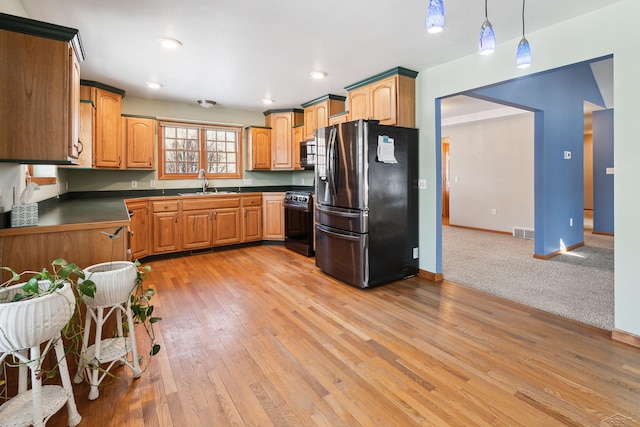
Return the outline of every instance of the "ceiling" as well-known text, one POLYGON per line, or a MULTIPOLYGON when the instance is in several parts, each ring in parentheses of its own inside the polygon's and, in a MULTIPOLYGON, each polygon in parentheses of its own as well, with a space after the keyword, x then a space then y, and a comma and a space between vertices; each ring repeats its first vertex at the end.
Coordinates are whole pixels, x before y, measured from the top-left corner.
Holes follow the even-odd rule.
MULTIPOLYGON (((253 111, 294 107, 328 93, 346 95, 344 87, 381 72, 399 66, 418 71, 477 51, 477 38, 484 16, 484 3, 480 0, 445 0, 446 14, 445 30, 438 35, 427 34, 425 27, 426 0, 405 0, 401 2, 385 0, 226 0, 20 0, 27 17, 79 29, 86 57, 81 69, 82 79, 95 80, 125 90, 126 95, 194 104, 201 98, 215 100, 220 108, 234 108, 253 111), (177 50, 166 50, 157 42, 164 37, 179 39, 183 45, 177 50), (314 81, 308 73, 315 70, 326 72, 327 78, 314 81), (146 81, 157 81, 164 86, 154 91, 145 86, 146 81), (261 100, 266 97, 274 99, 274 104, 266 107, 261 100)), ((618 0, 530 0, 526 5, 526 29, 528 33, 617 2, 618 0)), ((495 29, 499 50, 501 41, 515 39, 521 35, 521 2, 514 0, 490 0, 488 6, 489 18, 495 29)))

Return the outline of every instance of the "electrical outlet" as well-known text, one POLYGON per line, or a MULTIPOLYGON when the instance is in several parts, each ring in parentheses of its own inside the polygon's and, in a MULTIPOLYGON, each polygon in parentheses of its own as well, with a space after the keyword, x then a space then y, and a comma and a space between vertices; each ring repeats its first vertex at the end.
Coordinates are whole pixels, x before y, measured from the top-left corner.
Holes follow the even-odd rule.
POLYGON ((131 188, 137 188, 137 182, 136 180, 132 180, 131 183, 131 188))
POLYGON ((253 184, 253 180, 250 178, 246 179, 244 179, 244 185, 251 185, 253 184))
POLYGON ((493 208, 492 210, 491 208, 491 215, 497 215, 497 209, 493 208))
POLYGON ((571 159, 571 151, 564 151, 564 159, 571 159))
POLYGON ((156 181, 154 180, 150 180, 149 183, 149 187, 151 188, 155 188, 156 186, 156 181))
POLYGON ((418 188, 421 189, 426 189, 427 187, 427 183, 426 179, 418 179, 418 188))

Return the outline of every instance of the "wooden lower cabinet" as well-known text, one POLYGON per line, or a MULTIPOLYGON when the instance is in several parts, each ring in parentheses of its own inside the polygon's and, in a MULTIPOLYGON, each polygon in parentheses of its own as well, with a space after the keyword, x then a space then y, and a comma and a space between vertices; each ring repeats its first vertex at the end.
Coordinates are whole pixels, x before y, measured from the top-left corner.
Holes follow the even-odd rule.
POLYGON ((214 246, 228 245, 241 242, 241 231, 240 208, 221 208, 213 210, 214 220, 213 234, 214 236, 214 246))
POLYGON ((262 240, 262 206, 256 206, 252 207, 243 207, 243 220, 242 241, 244 242, 257 241, 262 240))
POLYGON ((189 250, 205 248, 213 246, 213 235, 214 221, 213 212, 208 210, 198 210, 194 211, 182 211, 182 250, 189 250))
POLYGON ((146 201, 127 201, 127 208, 129 212, 131 223, 129 227, 129 250, 131 260, 135 260, 148 255, 150 251, 150 231, 149 208, 149 203, 146 201))
POLYGON ((152 210, 152 242, 153 254, 172 252, 179 251, 181 247, 180 242, 180 237, 181 231, 179 217, 179 203, 177 199, 168 199, 164 200, 151 202, 152 210))
POLYGON ((131 218, 131 258, 136 259, 145 256, 191 250, 204 249, 213 247, 265 240, 284 240, 284 214, 283 208, 284 192, 276 193, 253 193, 238 195, 222 195, 216 196, 134 199, 127 201, 127 207, 133 214, 131 218))
POLYGON ((263 193, 263 240, 268 240, 283 241, 285 236, 284 227, 284 192, 274 192, 270 193, 263 193))

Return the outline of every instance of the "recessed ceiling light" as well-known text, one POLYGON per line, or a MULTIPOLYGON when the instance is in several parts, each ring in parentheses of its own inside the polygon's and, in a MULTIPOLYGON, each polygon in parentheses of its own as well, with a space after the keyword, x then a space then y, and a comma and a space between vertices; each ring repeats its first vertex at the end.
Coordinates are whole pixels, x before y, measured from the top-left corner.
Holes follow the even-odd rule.
POLYGON ((327 76, 327 73, 320 71, 313 71, 309 74, 315 79, 322 79, 327 76))
POLYGON ((263 100, 262 100, 264 104, 273 104, 275 101, 273 99, 269 98, 263 98, 263 100))
POLYGON ((179 40, 170 38, 163 38, 159 40, 159 41, 162 46, 163 47, 169 49, 174 49, 178 48, 182 46, 182 44, 179 40))
POLYGON ((164 86, 160 83, 149 81, 146 82, 147 87, 151 88, 152 89, 158 89, 164 86))
POLYGON ((216 105, 218 103, 216 102, 211 100, 201 99, 196 102, 202 107, 205 108, 210 108, 216 105))

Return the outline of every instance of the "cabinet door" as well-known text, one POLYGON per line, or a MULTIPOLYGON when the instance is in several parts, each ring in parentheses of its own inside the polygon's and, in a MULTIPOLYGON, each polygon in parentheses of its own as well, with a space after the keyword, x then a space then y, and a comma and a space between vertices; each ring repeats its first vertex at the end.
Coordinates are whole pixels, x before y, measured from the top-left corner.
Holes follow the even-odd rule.
POLYGON ((72 141, 71 123, 76 119, 72 116, 77 107, 72 105, 70 84, 79 70, 69 70, 70 60, 69 43, 0 29, 0 92, 2 99, 0 103, 0 160, 24 160, 58 162, 65 162, 69 160, 69 148, 77 138, 77 133, 72 141))
POLYGON ((247 170, 262 169, 271 169, 271 129, 263 128, 248 128, 248 148, 249 152, 248 159, 250 163, 246 165, 247 170))
POLYGON ((183 211, 182 216, 182 250, 205 248, 213 246, 213 211, 209 210, 198 210, 196 211, 183 211))
POLYGON ((316 104, 308 107, 304 108, 304 139, 306 140, 310 139, 314 137, 315 128, 316 124, 316 104))
POLYGON ((218 246, 223 245, 238 243, 241 241, 241 233, 240 208, 221 208, 214 210, 214 228, 213 232, 214 236, 214 245, 218 246))
POLYGON ((78 159, 80 152, 79 132, 80 108, 80 65, 73 49, 70 45, 68 49, 69 55, 70 81, 70 103, 69 112, 70 110, 69 120, 70 138, 68 142, 68 156, 73 159, 78 159))
POLYGON ((87 100, 81 100, 79 107, 80 120, 79 125, 79 146, 78 167, 85 168, 92 168, 93 138, 95 110, 93 103, 87 100))
POLYGON ((174 252, 180 250, 180 240, 179 242, 180 231, 177 211, 171 212, 159 212, 153 214, 153 253, 174 252))
POLYGON ((303 168, 301 162, 301 155, 300 151, 301 146, 300 145, 303 140, 305 126, 299 126, 294 128, 293 133, 293 148, 294 156, 293 160, 294 164, 294 170, 302 170, 303 168))
POLYGON ((315 130, 328 126, 329 108, 329 100, 316 104, 316 115, 315 119, 314 131, 310 138, 315 138, 315 130))
POLYGON ((247 207, 243 208, 243 230, 242 242, 257 241, 262 239, 262 206, 257 206, 255 207, 247 207))
POLYGON ((293 169, 292 135, 292 121, 290 113, 274 113, 271 120, 272 136, 272 169, 293 169))
POLYGON ((369 86, 365 86, 353 90, 349 92, 349 114, 350 120, 368 119, 371 118, 369 103, 370 103, 369 96, 369 86))
POLYGON ((397 95, 396 97, 397 80, 396 76, 393 76, 372 84, 370 88, 371 112, 372 118, 380 121, 380 124, 389 125, 397 125, 397 95))
POLYGON ((155 119, 132 117, 125 117, 126 135, 126 147, 127 151, 126 168, 143 169, 153 169, 154 161, 155 119))
POLYGON ((284 240, 284 197, 285 193, 279 192, 281 193, 263 193, 263 240, 284 240))
POLYGON ((120 95, 101 89, 96 89, 96 139, 94 142, 94 153, 95 159, 94 166, 97 168, 114 168, 118 169, 123 166, 122 155, 121 114, 121 105, 122 99, 120 95))
POLYGON ((141 258, 149 254, 150 229, 149 216, 149 208, 147 202, 133 202, 131 203, 127 203, 127 207, 130 212, 131 223, 130 226, 130 248, 131 256, 133 260, 141 258))

